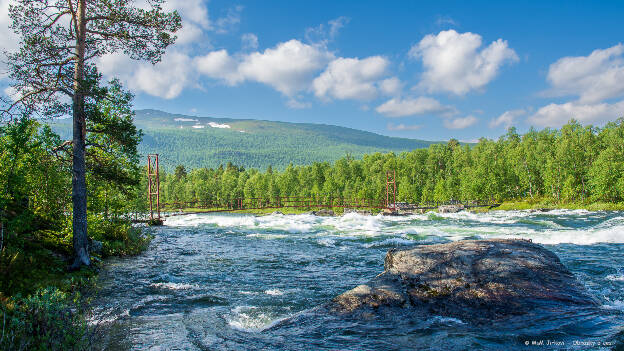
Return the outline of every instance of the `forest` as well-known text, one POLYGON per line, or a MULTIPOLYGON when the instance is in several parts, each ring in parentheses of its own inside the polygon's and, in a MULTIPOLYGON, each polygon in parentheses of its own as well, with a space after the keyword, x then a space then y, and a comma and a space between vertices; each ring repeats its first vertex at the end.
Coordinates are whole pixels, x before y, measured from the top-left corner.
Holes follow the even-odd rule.
MULTIPOLYGON (((200 117, 169 113, 156 110, 136 110, 134 120, 135 126, 143 131, 143 138, 138 148, 141 154, 157 153, 173 162, 162 163, 166 171, 173 171, 178 163, 189 169, 204 167, 216 168, 221 164, 231 163, 249 168, 265 169, 270 165, 273 169, 283 171, 290 163, 300 165, 326 161, 333 162, 347 154, 360 159, 364 154, 378 152, 399 152, 428 147, 432 142, 414 139, 391 137, 355 129, 329 125, 306 123, 292 123, 251 119, 247 120, 239 119, 200 117), (210 127, 211 123, 229 128, 220 128, 210 127)), ((72 133, 70 119, 59 119, 50 124, 52 129, 64 138, 70 138, 72 133)))
POLYGON ((289 165, 282 172, 269 167, 265 170, 247 169, 230 164, 216 168, 200 168, 188 170, 181 164, 171 173, 161 171, 161 202, 227 201, 239 198, 274 198, 278 196, 327 196, 363 199, 385 199, 386 171, 396 170, 397 200, 412 203, 429 201, 468 200, 482 200, 507 201, 520 200, 558 204, 618 203, 624 201, 624 118, 601 127, 583 126, 573 119, 560 129, 531 130, 521 135, 513 127, 497 140, 482 138, 474 145, 463 145, 453 139, 445 144, 432 144, 428 148, 399 153, 374 153, 365 155, 359 160, 347 154, 334 163, 318 162, 308 165, 289 165))

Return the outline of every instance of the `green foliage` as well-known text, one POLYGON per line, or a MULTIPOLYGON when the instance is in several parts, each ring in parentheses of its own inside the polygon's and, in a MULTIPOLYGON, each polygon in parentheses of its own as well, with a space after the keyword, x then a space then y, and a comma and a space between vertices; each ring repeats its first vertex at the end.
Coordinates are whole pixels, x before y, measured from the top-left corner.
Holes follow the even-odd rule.
POLYGON ((19 295, 1 301, 1 318, 3 322, 2 338, 0 340, 0 349, 5 350, 87 350, 89 345, 88 328, 84 318, 72 308, 71 301, 68 295, 56 289, 49 288, 38 291, 24 299, 19 295))
POLYGON ((593 201, 617 203, 624 201, 624 118, 600 128, 584 127, 573 119, 559 130, 546 129, 539 131, 532 130, 521 136, 512 128, 502 137, 495 141, 482 138, 475 146, 461 145, 454 139, 445 144, 431 144, 428 149, 418 149, 408 152, 383 154, 379 153, 366 154, 360 159, 354 159, 350 155, 336 160, 334 164, 322 162, 296 166, 291 163, 283 171, 275 171, 270 167, 264 172, 227 165, 216 168, 198 168, 186 173, 180 165, 174 174, 161 173, 161 202, 228 201, 240 197, 270 199, 279 196, 324 196, 380 200, 385 199, 385 171, 396 170, 397 184, 397 200, 414 203, 430 201, 469 200, 484 200, 507 201, 525 199, 555 204, 588 204, 593 201))
POLYGON ((114 256, 122 256, 135 255, 145 250, 150 242, 151 237, 145 234, 139 229, 134 227, 126 220, 118 219, 112 220, 108 220, 101 215, 92 215, 89 219, 89 229, 90 237, 94 240, 103 242, 103 257, 114 256))
POLYGON ((137 149, 142 137, 142 132, 135 127, 133 120, 134 114, 131 103, 134 95, 125 91, 118 80, 112 80, 104 90, 102 96, 88 113, 87 124, 88 135, 86 140, 87 154, 87 168, 90 176, 89 183, 106 183, 107 187, 114 187, 122 191, 127 191, 131 187, 139 184, 139 157, 137 149))
POLYGON ((0 127, 0 220, 4 225, 4 239, 8 240, 13 236, 55 224, 62 217, 69 200, 62 190, 69 183, 65 173, 67 169, 56 161, 51 150, 54 140, 53 135, 48 128, 39 129, 39 123, 26 117, 22 117, 0 127))
MULTIPOLYGON (((42 126, 35 120, 25 116, 0 126, 0 263, 0 292, 8 296, 18 293, 26 294, 33 293, 37 288, 53 285, 68 290, 73 284, 66 281, 75 274, 68 275, 66 271, 68 261, 72 254, 72 225, 70 154, 66 153, 65 144, 48 126, 42 126)), ((131 216, 142 213, 146 210, 143 173, 139 166, 137 148, 141 135, 133 124, 133 114, 129 106, 131 95, 123 91, 118 83, 114 81, 106 88, 107 98, 99 102, 97 111, 91 111, 87 126, 91 131, 88 140, 90 144, 87 157, 89 161, 88 188, 89 211, 88 224, 91 237, 102 242, 103 249, 102 256, 135 254, 145 249, 151 239, 129 224, 131 216)))

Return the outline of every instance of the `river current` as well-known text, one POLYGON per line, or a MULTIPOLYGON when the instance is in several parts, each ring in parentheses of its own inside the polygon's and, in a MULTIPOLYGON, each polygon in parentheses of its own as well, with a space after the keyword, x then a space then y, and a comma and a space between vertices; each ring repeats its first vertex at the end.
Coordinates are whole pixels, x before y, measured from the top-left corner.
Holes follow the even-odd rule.
POLYGON ((168 218, 163 227, 150 229, 155 237, 148 250, 139 256, 108 261, 100 276, 102 288, 95 302, 93 322, 103 334, 100 347, 113 350, 135 349, 176 350, 404 350, 432 349, 437 350, 512 349, 612 349, 616 334, 624 328, 624 212, 593 212, 581 210, 554 210, 549 212, 513 211, 492 211, 480 214, 465 212, 450 214, 429 213, 402 217, 367 216, 351 214, 340 217, 318 217, 311 215, 194 214, 168 218), (486 328, 475 328, 458 319, 439 316, 426 320, 352 320, 321 317, 275 327, 283 319, 302 314, 341 293, 367 281, 383 271, 384 256, 390 248, 401 248, 477 238, 527 238, 553 250, 602 305, 599 311, 555 320, 542 320, 536 316, 486 328))

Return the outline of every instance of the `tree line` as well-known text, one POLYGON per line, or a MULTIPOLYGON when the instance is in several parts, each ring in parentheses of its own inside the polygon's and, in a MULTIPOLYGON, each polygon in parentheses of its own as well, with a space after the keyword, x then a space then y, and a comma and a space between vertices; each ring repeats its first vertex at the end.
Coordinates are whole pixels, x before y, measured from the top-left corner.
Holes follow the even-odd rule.
POLYGON ((445 144, 431 144, 429 148, 400 153, 376 153, 364 155, 360 160, 347 155, 334 162, 316 162, 310 165, 289 165, 284 171, 277 171, 269 167, 263 171, 236 166, 230 163, 216 168, 198 168, 188 171, 181 164, 171 173, 161 171, 161 202, 230 201, 239 198, 263 198, 270 199, 280 196, 327 196, 362 199, 385 199, 386 171, 396 171, 397 201, 416 203, 430 201, 469 200, 490 200, 499 201, 525 199, 551 201, 557 203, 620 202, 624 200, 624 117, 603 127, 583 126, 574 119, 559 129, 532 129, 521 135, 513 127, 497 140, 482 138, 474 145, 462 144, 453 139, 445 144))

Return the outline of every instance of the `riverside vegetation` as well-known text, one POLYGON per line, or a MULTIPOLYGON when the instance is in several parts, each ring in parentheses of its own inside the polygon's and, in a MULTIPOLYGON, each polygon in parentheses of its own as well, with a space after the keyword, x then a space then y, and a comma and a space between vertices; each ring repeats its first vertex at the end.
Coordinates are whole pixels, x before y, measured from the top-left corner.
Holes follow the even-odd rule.
POLYGON ((594 210, 624 210, 624 118, 601 127, 583 126, 573 120, 559 129, 530 130, 521 136, 513 127, 496 141, 482 138, 474 145, 463 145, 454 139, 445 144, 432 144, 428 148, 399 153, 376 153, 364 155, 360 160, 346 155, 334 163, 316 162, 310 165, 290 165, 282 172, 269 167, 264 171, 235 166, 230 163, 216 168, 199 168, 188 171, 180 164, 173 173, 161 172, 161 202, 227 201, 239 198, 274 198, 278 196, 311 196, 320 195, 350 198, 385 199, 385 171, 396 170, 397 188, 397 200, 414 203, 429 201, 468 200, 492 200, 504 203, 501 209, 522 209, 546 207, 583 208, 594 210))
POLYGON ((6 53, 2 59, 6 66, 6 77, 11 84, 11 94, 0 97, 0 232, 0 290, 2 329, 0 348, 12 350, 89 349, 91 328, 86 327, 83 310, 86 305, 81 294, 97 266, 96 252, 102 257, 137 253, 147 246, 148 239, 131 226, 126 215, 135 203, 140 168, 137 146, 142 136, 133 123, 132 95, 124 91, 117 80, 102 84, 95 60, 106 54, 121 52, 134 59, 157 63, 169 45, 176 41, 175 32, 181 28, 181 18, 176 11, 163 11, 164 0, 151 0, 145 6, 135 7, 133 2, 121 0, 84 0, 68 1, 14 0, 8 6, 9 27, 19 39, 19 48, 6 53), (36 119, 72 115, 72 140, 63 141, 48 127, 39 128, 36 119), (67 274, 67 269, 79 272, 67 274))
MULTIPOLYGON (((0 296, 2 327, 0 349, 16 350, 25 349, 87 349, 92 338, 85 322, 86 305, 95 288, 94 279, 100 258, 137 254, 146 248, 151 238, 131 225, 128 213, 140 211, 145 208, 143 191, 138 186, 141 175, 136 147, 141 134, 130 127, 125 151, 121 152, 114 135, 97 135, 93 140, 108 141, 109 150, 88 149, 89 172, 87 177, 89 208, 88 224, 90 241, 102 243, 99 252, 91 252, 95 264, 71 273, 67 269, 72 259, 71 167, 67 154, 57 147, 63 143, 49 128, 28 117, 24 117, 0 126, 0 219, 2 236, 0 243, 0 296), (107 173, 97 167, 108 163, 117 173, 107 173)), ((109 126, 131 124, 132 116, 109 110, 109 126)))

